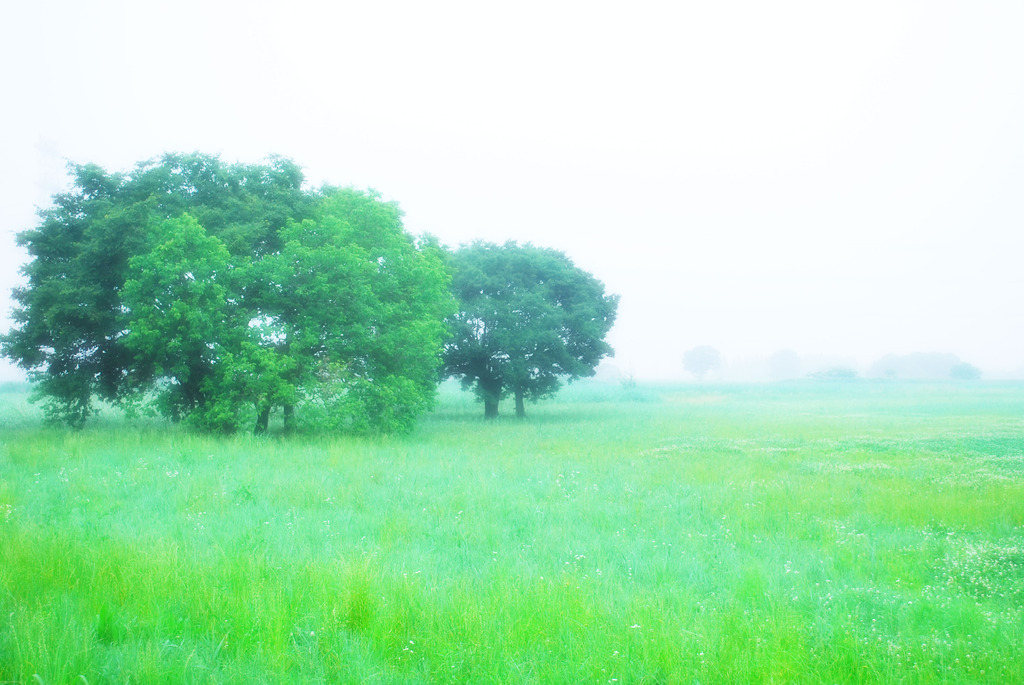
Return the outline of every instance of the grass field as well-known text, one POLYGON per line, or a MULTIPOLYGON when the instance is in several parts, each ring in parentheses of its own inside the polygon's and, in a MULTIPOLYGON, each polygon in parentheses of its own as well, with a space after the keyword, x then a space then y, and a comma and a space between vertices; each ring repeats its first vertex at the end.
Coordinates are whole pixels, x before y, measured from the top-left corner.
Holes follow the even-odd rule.
POLYGON ((79 433, 43 427, 37 414, 16 391, 0 396, 0 682, 31 683, 444 683, 1023 683, 1024 664, 1024 384, 802 383, 740 386, 573 386, 554 401, 531 407, 529 419, 486 422, 470 397, 445 387, 439 407, 410 437, 369 439, 326 437, 212 438, 154 422, 129 423, 111 413, 79 433))

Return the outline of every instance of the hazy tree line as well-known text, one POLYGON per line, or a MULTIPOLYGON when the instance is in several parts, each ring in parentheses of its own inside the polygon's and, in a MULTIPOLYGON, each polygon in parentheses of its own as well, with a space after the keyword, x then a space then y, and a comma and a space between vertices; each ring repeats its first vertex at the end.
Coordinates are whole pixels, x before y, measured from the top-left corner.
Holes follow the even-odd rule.
MULTIPOLYGON (((727 369, 717 349, 706 344, 686 350, 682 358, 683 368, 697 380, 702 380, 707 376, 721 374, 732 380, 772 380, 776 381, 809 378, 821 380, 851 380, 861 376, 855 361, 825 357, 801 357, 797 352, 787 349, 777 351, 767 358, 750 360, 727 369)), ((885 354, 862 371, 865 378, 899 380, 948 380, 969 381, 981 378, 981 370, 951 353, 917 352, 906 354, 885 354)))
POLYGON ((302 425, 356 432, 409 430, 418 416, 433 405, 439 380, 453 376, 476 391, 489 417, 496 416, 500 399, 514 396, 518 416, 524 413, 524 402, 551 396, 564 380, 592 375, 599 360, 612 352, 604 339, 615 318, 617 298, 605 294, 603 285, 559 252, 529 245, 476 243, 451 251, 430 237, 415 239, 404 230, 400 208, 373 192, 331 187, 304 189, 301 169, 289 159, 275 158, 261 165, 226 164, 213 155, 172 155, 140 164, 129 173, 110 173, 95 165, 72 165, 72 190, 55 196, 36 227, 17 236, 31 257, 23 269, 28 284, 15 290, 14 328, 0 338, 0 351, 29 372, 50 419, 81 427, 101 400, 133 412, 150 411, 206 429, 230 432, 248 426, 266 432, 272 409, 281 408, 286 428, 302 425))

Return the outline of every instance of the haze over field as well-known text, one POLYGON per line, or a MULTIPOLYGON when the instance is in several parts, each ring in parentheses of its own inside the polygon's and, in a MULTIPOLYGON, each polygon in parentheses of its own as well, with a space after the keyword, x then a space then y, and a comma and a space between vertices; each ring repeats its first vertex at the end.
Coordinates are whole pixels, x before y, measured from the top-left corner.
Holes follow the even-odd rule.
POLYGON ((10 292, 25 256, 15 245, 15 233, 35 225, 35 208, 65 186, 64 159, 122 170, 167 151, 219 152, 226 160, 257 161, 271 154, 288 155, 305 168, 308 182, 373 187, 403 206, 411 233, 431 232, 451 246, 475 239, 529 241, 563 250, 622 297, 610 342, 617 349, 616 366, 641 378, 683 377, 682 352, 701 344, 714 345, 734 367, 788 348, 808 357, 848 359, 864 368, 886 353, 950 352, 994 375, 1024 372, 1024 128, 1024 6, 1019 3, 870 2, 841 7, 812 2, 672 4, 520 3, 500 8, 471 3, 181 2, 172 4, 42 1, 8 7, 0 36, 5 103, 0 119, 3 163, 0 181, 0 331, 10 327, 10 292))

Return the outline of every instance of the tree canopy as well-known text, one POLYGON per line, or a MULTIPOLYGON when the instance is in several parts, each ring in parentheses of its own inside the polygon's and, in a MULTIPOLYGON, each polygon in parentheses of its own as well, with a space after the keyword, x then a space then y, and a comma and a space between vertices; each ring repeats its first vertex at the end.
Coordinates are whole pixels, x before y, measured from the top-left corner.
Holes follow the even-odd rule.
POLYGON ((535 401, 555 394, 563 381, 592 376, 599 361, 614 352, 604 339, 615 320, 618 296, 605 294, 604 284, 576 266, 565 254, 555 250, 510 242, 500 245, 476 241, 453 252, 448 260, 453 280, 452 287, 460 310, 450 318, 452 336, 444 350, 444 376, 458 378, 466 389, 472 387, 485 406, 485 417, 497 417, 500 399, 511 394, 515 399, 517 416, 525 416, 525 400, 535 401))
POLYGON ((401 209, 374 193, 334 188, 302 190, 303 174, 292 161, 276 158, 259 165, 226 164, 211 155, 167 155, 124 174, 108 173, 94 165, 73 166, 73 190, 54 197, 53 206, 41 213, 41 225, 18 236, 32 258, 24 268, 29 284, 15 291, 15 327, 0 339, 1 352, 29 371, 51 417, 80 427, 92 412, 96 398, 130 407, 148 404, 173 419, 189 419, 202 427, 231 431, 253 420, 258 431, 266 429, 271 406, 284 407, 287 421, 301 405, 304 419, 350 430, 404 430, 434 399, 446 318, 454 308, 441 251, 431 243, 419 244, 403 230, 401 209))

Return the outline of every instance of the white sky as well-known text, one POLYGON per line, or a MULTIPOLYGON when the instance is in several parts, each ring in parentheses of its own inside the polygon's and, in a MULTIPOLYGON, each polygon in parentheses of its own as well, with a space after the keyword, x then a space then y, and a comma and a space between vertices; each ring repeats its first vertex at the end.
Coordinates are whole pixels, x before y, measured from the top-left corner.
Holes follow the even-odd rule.
POLYGON ((13 235, 35 224, 35 209, 65 185, 64 159, 122 170, 167 151, 220 153, 225 160, 255 162, 275 152, 295 159, 312 182, 374 187, 403 206, 409 231, 433 233, 452 246, 474 239, 528 241, 561 249, 623 297, 612 339, 618 366, 641 377, 680 377, 683 351, 707 343, 735 363, 788 347, 801 353, 846 356, 866 365, 885 352, 950 351, 990 372, 1024 367, 1024 2, 824 2, 405 2, 38 0, 6 3, 0 15, 0 175, 0 305, 6 318, 22 255, 13 235))

